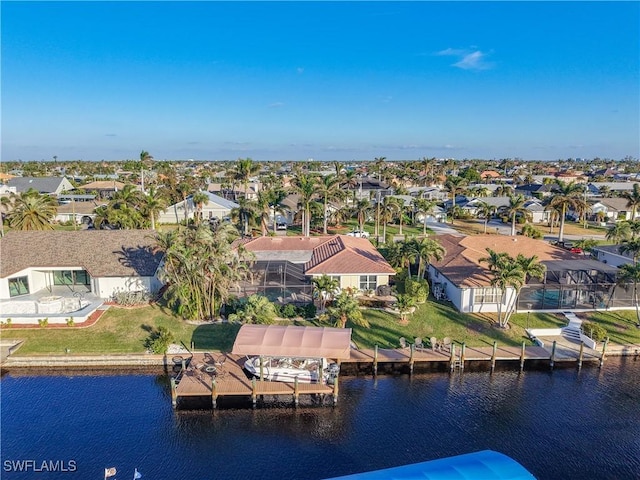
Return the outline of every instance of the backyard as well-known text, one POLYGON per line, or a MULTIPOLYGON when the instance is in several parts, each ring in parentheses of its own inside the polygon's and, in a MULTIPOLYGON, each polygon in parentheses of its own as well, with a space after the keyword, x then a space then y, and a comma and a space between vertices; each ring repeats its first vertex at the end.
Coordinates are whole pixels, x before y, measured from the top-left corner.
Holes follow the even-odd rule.
MULTIPOLYGON (((68 348, 71 354, 110 354, 141 353, 145 352, 145 342, 151 331, 163 326, 173 334, 175 343, 183 342, 189 348, 192 343, 197 350, 230 351, 240 325, 226 323, 194 325, 182 321, 161 305, 152 305, 133 309, 111 307, 93 326, 84 328, 32 328, 2 327, 2 339, 23 339, 24 343, 14 355, 51 354, 64 354, 68 348)), ((566 325, 567 321, 562 315, 549 313, 514 314, 509 329, 498 329, 493 326, 495 319, 490 315, 470 315, 457 312, 450 304, 431 300, 418 308, 405 324, 399 321, 399 316, 380 310, 365 310, 364 314, 370 324, 370 328, 347 325, 353 328, 352 340, 361 348, 371 348, 376 344, 382 348, 399 348, 399 338, 403 337, 412 343, 417 336, 427 342, 431 336, 440 340, 447 336, 457 343, 465 342, 468 346, 487 346, 496 341, 501 345, 520 345, 524 340, 531 344, 525 337, 525 328, 558 328, 566 325)), ((601 312, 591 314, 590 318, 601 324, 607 331, 612 342, 621 344, 640 343, 640 328, 635 328, 636 318, 635 311, 601 312)), ((317 321, 299 321, 295 324, 306 325, 318 325, 317 321)))

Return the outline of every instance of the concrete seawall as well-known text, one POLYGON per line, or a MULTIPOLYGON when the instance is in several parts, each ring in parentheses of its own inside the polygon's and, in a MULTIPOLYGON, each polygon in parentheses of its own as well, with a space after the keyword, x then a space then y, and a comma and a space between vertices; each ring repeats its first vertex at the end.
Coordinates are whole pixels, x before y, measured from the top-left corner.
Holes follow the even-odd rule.
POLYGON ((17 368, 89 368, 112 367, 154 367, 173 366, 172 355, 131 354, 124 354, 120 355, 62 355, 22 356, 10 357, 2 362, 2 368, 6 369, 17 368))

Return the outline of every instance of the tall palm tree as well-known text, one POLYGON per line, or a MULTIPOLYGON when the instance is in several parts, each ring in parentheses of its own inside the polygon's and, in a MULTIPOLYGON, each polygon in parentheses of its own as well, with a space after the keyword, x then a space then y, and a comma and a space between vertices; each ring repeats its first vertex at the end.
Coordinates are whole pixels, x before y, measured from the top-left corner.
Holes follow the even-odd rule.
POLYGON ((381 204, 380 219, 383 223, 383 242, 387 242, 386 241, 387 224, 393 220, 395 214, 400 211, 400 206, 397 198, 388 196, 385 196, 381 204))
POLYGON ((198 191, 191 196, 191 201, 193 202, 195 209, 195 224, 198 225, 202 222, 203 218, 203 210, 204 204, 209 201, 209 197, 206 193, 202 191, 198 191))
POLYGON ((501 328, 506 328, 509 317, 507 314, 512 304, 514 304, 515 296, 524 283, 523 274, 522 270, 519 264, 511 259, 503 264, 497 270, 493 272, 493 277, 491 280, 491 285, 499 289, 502 293, 501 300, 498 304, 498 323, 501 328), (503 304, 507 306, 507 310, 503 318, 502 311, 503 304), (509 298, 507 298, 507 292, 513 291, 509 298))
POLYGON ((414 210, 415 214, 423 214, 423 236, 426 236, 427 217, 432 213, 436 205, 436 202, 423 198, 415 198, 413 201, 414 210))
POLYGON ((462 192, 467 183, 466 179, 456 176, 449 175, 445 182, 445 187, 451 194, 453 208, 456 204, 456 197, 458 193, 462 192))
POLYGON ((238 207, 231 210, 231 216, 241 227, 241 231, 243 235, 247 236, 251 234, 250 228, 254 223, 257 211, 256 204, 250 200, 243 198, 238 198, 238 207))
POLYGON ((159 191, 154 187, 150 187, 146 195, 143 195, 141 207, 145 215, 149 218, 152 230, 156 230, 156 220, 160 212, 166 208, 166 201, 159 191))
POLYGON ((549 203, 549 207, 558 209, 560 213, 560 225, 558 238, 558 242, 564 242, 564 231, 565 217, 568 209, 571 208, 581 214, 588 206, 581 196, 583 192, 583 185, 574 182, 566 183, 556 179, 557 192, 551 199, 549 203))
POLYGON ((622 222, 617 222, 611 227, 607 231, 605 238, 618 244, 627 239, 631 238, 631 229, 629 223, 624 221, 622 222))
POLYGON ((633 284, 633 299, 637 317, 636 326, 640 328, 640 308, 638 298, 638 286, 640 283, 640 263, 636 263, 632 264, 625 264, 619 267, 617 282, 618 285, 624 285, 625 287, 629 284, 633 284))
POLYGON ((314 200, 317 194, 317 186, 316 177, 309 174, 300 173, 293 177, 291 184, 293 191, 299 195, 299 205, 302 210, 302 230, 303 236, 310 237, 311 209, 311 204, 314 200))
POLYGON ((327 301, 332 299, 334 294, 338 291, 339 287, 339 281, 337 278, 333 278, 327 275, 323 275, 319 277, 314 277, 312 281, 314 288, 317 292, 317 296, 320 302, 320 310, 323 311, 325 310, 327 301))
POLYGON ((242 183, 244 187, 244 195, 246 199, 248 190, 248 183, 250 178, 257 173, 260 169, 260 165, 254 162, 251 158, 240 159, 241 158, 236 161, 234 166, 232 167, 231 174, 234 179, 242 183))
POLYGON ((638 207, 640 207, 640 186, 638 183, 634 183, 632 191, 626 192, 622 194, 623 198, 627 199, 627 206, 632 208, 631 216, 631 220, 635 220, 638 207))
POLYGON ((527 279, 534 278, 542 279, 544 277, 546 270, 546 266, 540 262, 536 254, 535 255, 528 257, 519 253, 515 259, 515 264, 519 267, 522 274, 522 282, 520 283, 516 282, 513 286, 515 290, 515 295, 513 301, 507 311, 506 314, 505 324, 508 324, 512 314, 515 312, 522 287, 526 284, 527 279))
POLYGON ((34 190, 28 190, 15 198, 11 212, 7 215, 7 219, 11 227, 17 230, 53 230, 53 220, 57 212, 57 203, 55 199, 48 195, 42 195, 34 190))
POLYGON ((364 225, 368 216, 370 213, 371 206, 369 201, 366 199, 359 199, 355 204, 353 208, 354 215, 355 215, 358 221, 359 228, 360 232, 364 230, 364 225))
POLYGON ((327 235, 328 219, 329 216, 328 211, 328 203, 340 197, 342 193, 340 186, 340 180, 336 175, 331 174, 321 178, 318 182, 318 192, 322 198, 323 202, 324 215, 323 226, 323 234, 327 235))
POLYGON ((497 209, 495 205, 492 205, 485 201, 479 201, 477 209, 477 213, 480 217, 484 218, 484 234, 487 234, 487 229, 488 223, 492 216, 496 213, 497 209))
POLYGON ((523 195, 509 196, 509 204, 501 209, 510 218, 511 222, 511 236, 516 236, 516 219, 518 214, 523 214, 525 217, 530 213, 524 205, 526 200, 523 195))
POLYGON ((423 278, 430 264, 434 259, 439 261, 443 259, 446 254, 446 250, 437 240, 430 238, 425 238, 416 244, 416 248, 418 260, 418 277, 423 278))

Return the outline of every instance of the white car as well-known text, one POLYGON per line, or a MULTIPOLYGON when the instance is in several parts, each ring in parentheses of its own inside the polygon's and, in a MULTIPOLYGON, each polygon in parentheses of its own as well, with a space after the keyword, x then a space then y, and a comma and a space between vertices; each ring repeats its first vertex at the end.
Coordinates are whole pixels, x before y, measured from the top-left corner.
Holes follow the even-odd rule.
POLYGON ((346 234, 349 236, 361 238, 369 238, 370 236, 370 234, 368 232, 359 230, 355 230, 346 234))

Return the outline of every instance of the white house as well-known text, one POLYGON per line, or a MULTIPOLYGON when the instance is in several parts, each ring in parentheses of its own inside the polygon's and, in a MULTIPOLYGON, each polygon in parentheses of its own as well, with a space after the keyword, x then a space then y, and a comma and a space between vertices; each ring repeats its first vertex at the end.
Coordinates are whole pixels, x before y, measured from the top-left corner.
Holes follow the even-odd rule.
MULTIPOLYGON (((240 207, 237 203, 231 201, 210 192, 201 192, 208 196, 208 201, 202 205, 202 219, 207 220, 214 218, 222 219, 230 215, 232 209, 240 207)), ((186 209, 186 218, 193 219, 196 211, 196 207, 193 202, 191 195, 184 202, 184 200, 170 206, 159 214, 158 223, 179 223, 185 219, 185 207, 186 209)))
POLYGON ((90 294, 103 299, 110 299, 118 290, 156 292, 161 286, 156 274, 162 255, 153 251, 155 240, 150 230, 82 230, 78 231, 11 231, 0 239, 0 249, 2 253, 2 261, 0 265, 0 300, 13 299, 43 291, 52 292, 57 290, 71 294, 77 292, 90 294))

